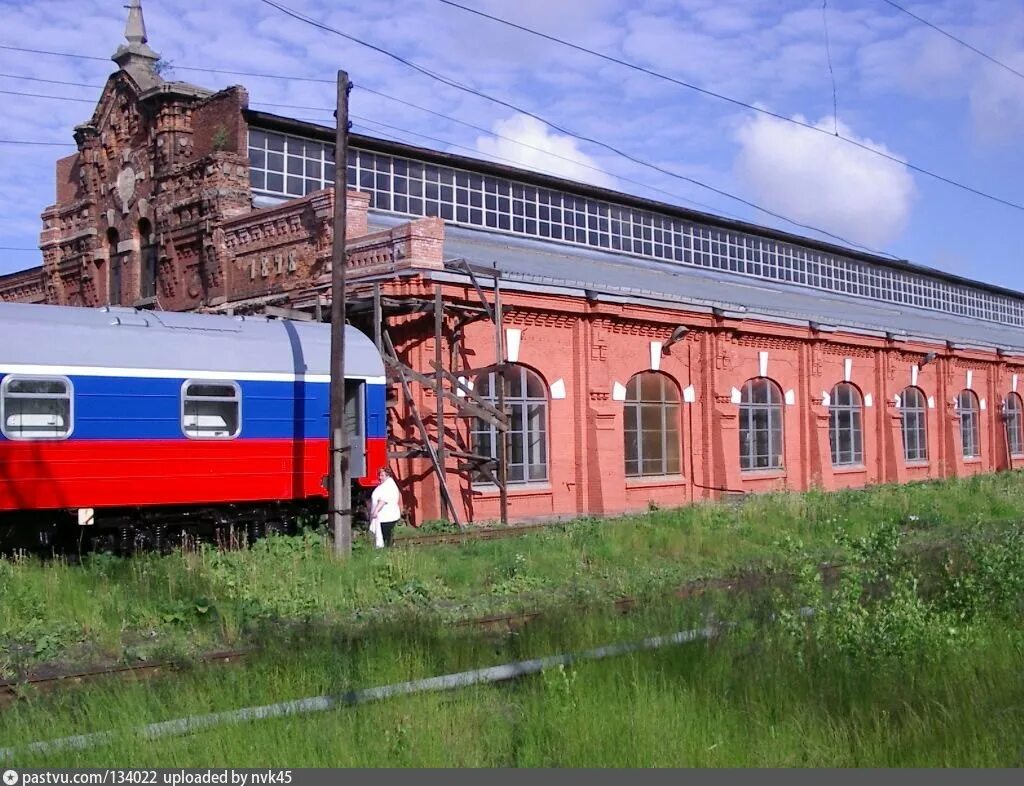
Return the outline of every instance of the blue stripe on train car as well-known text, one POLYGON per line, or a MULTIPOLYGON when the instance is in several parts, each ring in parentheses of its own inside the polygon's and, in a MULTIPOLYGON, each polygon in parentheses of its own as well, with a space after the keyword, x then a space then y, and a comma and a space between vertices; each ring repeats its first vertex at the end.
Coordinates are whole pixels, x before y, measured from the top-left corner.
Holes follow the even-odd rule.
POLYGON ((367 383, 365 396, 366 402, 366 438, 386 438, 386 385, 367 383))

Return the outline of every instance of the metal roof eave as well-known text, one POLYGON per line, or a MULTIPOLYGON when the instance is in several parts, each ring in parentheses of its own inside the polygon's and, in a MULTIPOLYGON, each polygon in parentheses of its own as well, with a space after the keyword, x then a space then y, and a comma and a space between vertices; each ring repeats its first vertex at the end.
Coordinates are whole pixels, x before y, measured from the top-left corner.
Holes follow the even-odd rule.
MULTIPOLYGON (((738 311, 736 304, 699 302, 683 298, 660 298, 599 291, 597 301, 663 308, 667 305, 682 307, 691 312, 705 314, 716 313, 727 318, 756 321, 805 328, 819 327, 833 328, 823 332, 840 332, 874 338, 887 339, 891 334, 895 340, 907 343, 935 344, 945 347, 951 339, 947 336, 919 333, 899 333, 857 323, 846 323, 834 320, 826 324, 819 321, 810 316, 800 317, 772 313, 761 310, 752 311, 740 306, 738 311)), ((587 300, 587 292, 592 290, 573 285, 552 283, 538 284, 503 276, 501 280, 503 288, 525 292, 569 296, 587 300)), ((470 280, 468 274, 447 270, 443 271, 424 271, 430 279, 442 283, 468 284, 470 280)), ((1004 354, 1018 354, 1024 358, 1024 347, 989 345, 957 341, 965 349, 994 353, 1001 349, 1004 354)))

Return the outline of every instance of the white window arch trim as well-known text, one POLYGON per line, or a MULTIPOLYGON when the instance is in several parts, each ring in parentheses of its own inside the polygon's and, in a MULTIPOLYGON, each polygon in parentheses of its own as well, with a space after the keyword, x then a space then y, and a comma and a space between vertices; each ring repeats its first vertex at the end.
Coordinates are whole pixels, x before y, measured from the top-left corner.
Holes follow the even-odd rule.
MULTIPOLYGON (((72 382, 68 377, 59 375, 31 375, 9 374, 4 376, 0 385, 0 432, 6 438, 13 441, 61 441, 69 439, 74 431, 75 418, 74 387, 72 382), (22 420, 16 427, 8 424, 13 401, 67 401, 66 420, 63 424, 55 423, 35 423, 28 427, 41 429, 51 427, 52 434, 42 430, 38 433, 26 435, 24 419, 26 413, 20 413, 22 420), (64 393, 11 391, 11 387, 17 383, 59 383, 64 385, 64 393)), ((40 416, 32 419, 48 418, 55 420, 61 413, 51 414, 45 413, 27 413, 40 416)))
POLYGON ((229 440, 237 438, 241 434, 242 422, 242 396, 238 382, 226 380, 188 379, 181 385, 180 402, 180 428, 186 438, 196 440, 229 440), (219 395, 204 395, 200 393, 190 393, 191 387, 202 387, 226 389, 231 388, 233 396, 219 395), (228 418, 216 412, 216 404, 233 408, 234 423, 231 429, 228 418), (191 402, 201 402, 209 405, 201 408, 211 412, 189 414, 187 410, 191 402), (199 418, 206 418, 206 422, 201 422, 199 418), (218 427, 218 417, 222 425, 218 427), (194 419, 190 424, 189 417, 194 419))

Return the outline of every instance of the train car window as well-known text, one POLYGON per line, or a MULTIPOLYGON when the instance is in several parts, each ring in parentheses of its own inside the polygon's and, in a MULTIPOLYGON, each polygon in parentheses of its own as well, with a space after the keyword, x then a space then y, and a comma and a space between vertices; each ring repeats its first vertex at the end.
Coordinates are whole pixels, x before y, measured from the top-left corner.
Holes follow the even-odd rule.
POLYGON ((73 385, 67 378, 41 377, 30 377, 7 375, 0 386, 0 429, 5 437, 12 440, 65 439, 70 436, 73 426, 73 385))
POLYGON ((194 439, 230 439, 239 435, 241 426, 240 410, 241 406, 241 394, 238 385, 232 382, 186 381, 182 388, 182 403, 181 416, 182 430, 185 436, 194 439))

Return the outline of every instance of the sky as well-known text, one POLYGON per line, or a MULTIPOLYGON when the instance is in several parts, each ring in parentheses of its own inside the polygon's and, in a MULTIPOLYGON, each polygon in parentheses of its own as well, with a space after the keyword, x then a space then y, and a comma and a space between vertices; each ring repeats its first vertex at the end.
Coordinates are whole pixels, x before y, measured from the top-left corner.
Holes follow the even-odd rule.
MULTIPOLYGON (((510 164, 817 238, 830 239, 807 226, 913 263, 1024 291, 1024 212, 914 171, 915 166, 1006 201, 1024 204, 1024 80, 881 0, 465 0, 460 3, 733 100, 722 100, 432 0, 278 0, 292 9, 518 109, 440 83, 379 52, 302 22, 258 0, 142 0, 149 43, 171 68, 165 77, 217 89, 240 83, 248 89, 252 108, 331 125, 337 69, 350 74, 352 131, 510 164), (239 76, 191 69, 222 69, 277 77, 239 76), (629 154, 633 161, 578 136, 596 140, 629 154)), ((40 212, 55 201, 54 161, 74 152, 73 127, 89 119, 113 63, 107 60, 124 38, 125 0, 38 0, 0 3, 0 44, 103 58, 95 60, 0 50, 0 141, 0 219, 0 274, 39 264, 40 212), (10 140, 63 143, 66 147, 10 144, 10 140), (63 96, 63 101, 9 93, 63 96)), ((899 5, 1024 74, 1024 3, 1020 0, 904 0, 899 5)))

